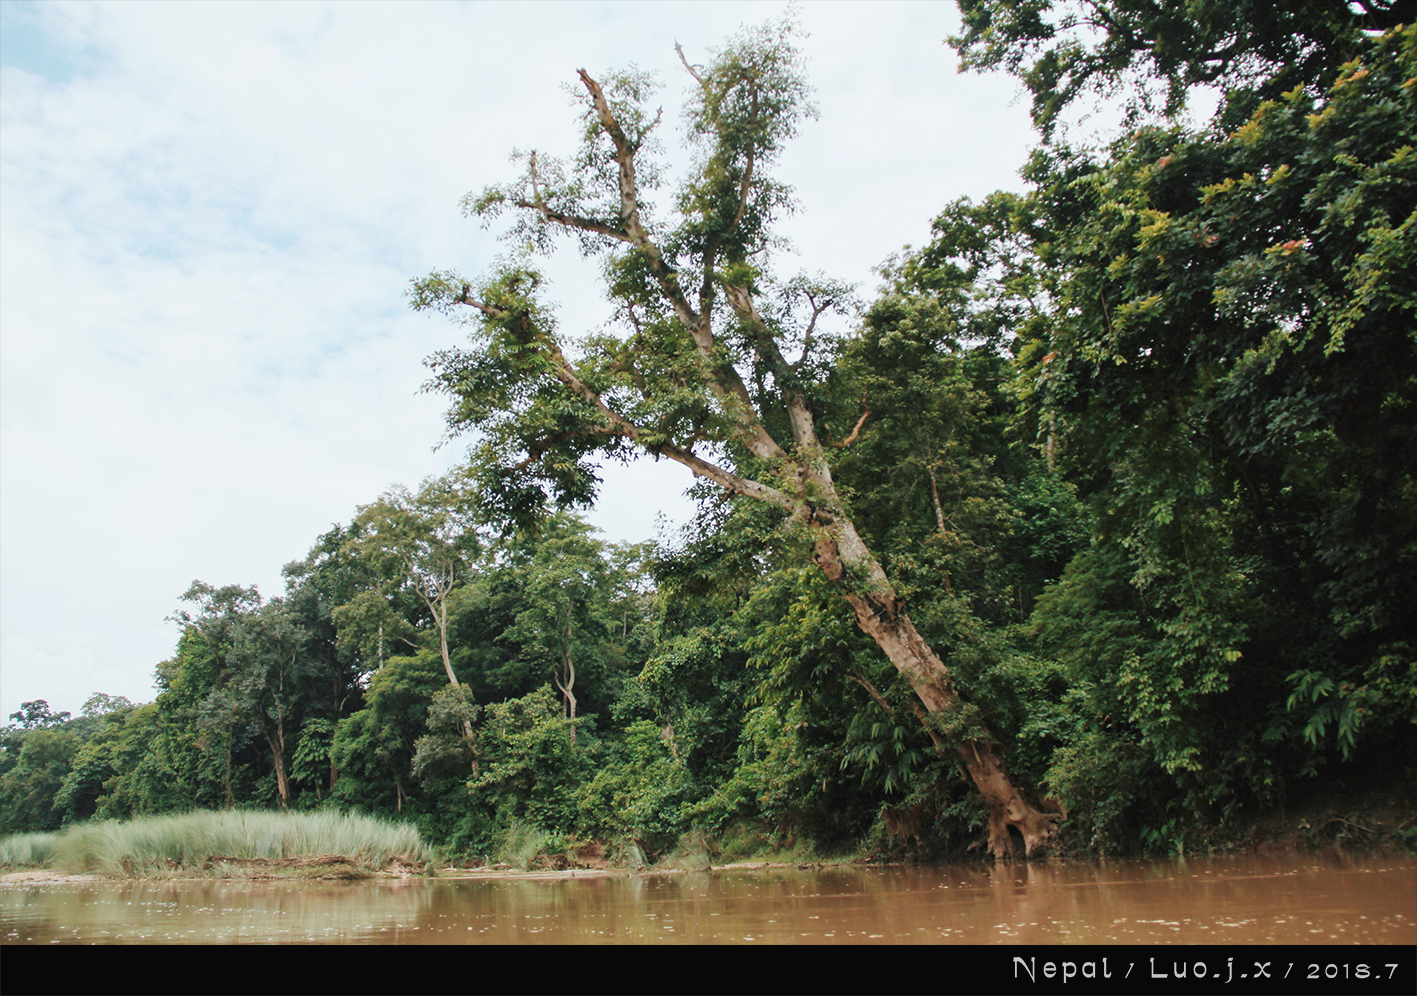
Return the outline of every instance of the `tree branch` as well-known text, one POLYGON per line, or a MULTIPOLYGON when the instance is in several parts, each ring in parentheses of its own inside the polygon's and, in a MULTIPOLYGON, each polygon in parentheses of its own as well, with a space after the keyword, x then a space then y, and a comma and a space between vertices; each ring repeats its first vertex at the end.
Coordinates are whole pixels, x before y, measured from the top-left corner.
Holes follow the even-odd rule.
POLYGON ((872 412, 865 410, 849 435, 843 440, 832 445, 838 448, 843 448, 849 446, 857 439, 862 428, 865 422, 872 412))
POLYGON ((676 40, 674 48, 682 63, 691 76, 703 87, 707 88, 707 83, 687 60, 685 56, 681 45, 676 40))
MULTIPOLYGON (((744 216, 748 200, 755 162, 755 147, 749 142, 747 149, 747 159, 740 187, 738 207, 732 220, 723 233, 730 234, 735 231, 744 216)), ((750 128, 757 122, 759 98, 757 88, 749 81, 751 97, 748 123, 750 128)))
POLYGON ((652 453, 664 456, 689 468, 697 475, 705 477, 736 493, 774 504, 789 510, 794 506, 790 497, 779 490, 750 479, 741 477, 703 459, 692 452, 670 443, 653 444, 645 441, 643 430, 608 407, 600 396, 579 379, 562 353, 552 347, 553 374, 576 395, 596 408, 610 424, 611 430, 652 453))
POLYGON ((797 363, 792 366, 793 371, 799 370, 809 356, 811 341, 815 331, 815 325, 820 315, 835 303, 835 298, 828 298, 822 305, 818 306, 814 297, 809 291, 806 296, 812 311, 812 316, 804 333, 802 354, 797 363))
POLYGON ((621 217, 629 239, 642 247, 649 244, 648 236, 640 221, 634 162, 635 147, 630 143, 618 121, 614 116, 600 86, 583 68, 577 72, 590 94, 602 127, 610 137, 616 149, 619 166, 619 183, 621 198, 621 217))
MULTIPOLYGON (((619 435, 651 453, 664 456, 687 467, 697 475, 705 477, 736 493, 767 502, 790 511, 794 506, 793 500, 782 491, 754 480, 737 475, 703 459, 689 450, 670 443, 652 443, 646 440, 644 430, 609 407, 599 395, 579 378, 561 350, 553 344, 543 346, 552 362, 552 374, 575 395, 594 407, 607 422, 605 433, 619 435)), ((470 288, 465 284, 456 302, 475 308, 492 319, 505 320, 512 317, 511 312, 477 300, 471 296, 470 288)))
MULTIPOLYGON (((741 323, 752 332, 755 350, 771 371, 787 405, 789 418, 795 442, 805 450, 816 450, 820 448, 813 423, 812 413, 800 391, 793 387, 794 371, 783 356, 765 321, 755 307, 750 290, 743 286, 725 286, 725 293, 741 323)), ((825 473, 825 463, 813 469, 819 473, 825 473)))
POLYGON ((871 682, 862 675, 858 669, 852 667, 847 676, 860 685, 868 694, 886 713, 889 717, 894 718, 894 710, 871 682))
POLYGON ((513 202, 517 207, 536 211, 546 220, 571 228, 598 233, 622 241, 629 242, 633 241, 627 232, 598 221, 553 210, 540 201, 532 202, 519 199, 513 202))
MULTIPOLYGON (((665 263, 661 250, 650 239, 639 219, 634 163, 635 150, 611 110, 600 86, 584 69, 577 72, 591 97, 602 127, 615 145, 618 160, 622 218, 627 239, 643 252, 664 296, 685 328, 689 330, 697 349, 709 364, 708 386, 731 415, 735 415, 742 428, 742 441, 756 455, 765 460, 778 461, 786 455, 762 426, 742 379, 730 365, 718 357, 709 308, 697 314, 686 299, 675 272, 665 263)), ((706 279, 710 278, 712 267, 710 258, 705 269, 706 279)), ((711 292, 705 300, 711 304, 711 292)))

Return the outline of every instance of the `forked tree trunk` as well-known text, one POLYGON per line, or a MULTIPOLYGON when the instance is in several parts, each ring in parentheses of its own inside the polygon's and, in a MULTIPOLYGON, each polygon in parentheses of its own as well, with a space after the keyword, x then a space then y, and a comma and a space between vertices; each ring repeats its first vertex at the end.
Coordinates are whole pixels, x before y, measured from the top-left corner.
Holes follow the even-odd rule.
POLYGON ((570 730, 570 741, 573 746, 576 742, 576 732, 574 723, 576 716, 577 701, 572 691, 576 680, 576 675, 572 650, 572 607, 568 603, 561 635, 561 658, 559 675, 553 671, 553 681, 563 697, 563 713, 572 723, 570 730))
MULTIPOLYGON (((916 629, 901 606, 897 593, 848 520, 829 520, 815 524, 815 560, 851 606, 861 629, 875 640, 932 715, 960 707, 964 701, 954 685, 948 669, 916 629), (848 574, 847 563, 854 569, 848 574)), ((1002 747, 988 737, 952 742, 963 765, 989 809, 989 848, 996 860, 1010 860, 1013 855, 1010 827, 1020 833, 1028 856, 1042 852, 1054 830, 1057 815, 1041 811, 1027 802, 1009 776, 1002 747)))

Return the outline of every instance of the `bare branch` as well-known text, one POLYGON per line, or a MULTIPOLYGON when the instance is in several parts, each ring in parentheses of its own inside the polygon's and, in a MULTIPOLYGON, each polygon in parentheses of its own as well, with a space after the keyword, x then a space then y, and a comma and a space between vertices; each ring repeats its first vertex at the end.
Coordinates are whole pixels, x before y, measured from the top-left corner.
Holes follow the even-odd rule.
POLYGON ((818 307, 815 297, 808 291, 805 295, 812 310, 812 316, 804 333, 802 353, 797 363, 791 366, 794 371, 798 371, 806 361, 809 355, 811 343, 818 317, 835 303, 835 298, 830 298, 818 307))
POLYGON ((635 148, 629 140, 612 112, 600 85, 582 68, 578 74, 590 94, 601 125, 615 146, 619 165, 619 182, 621 197, 621 215, 623 224, 630 241, 642 248, 646 248, 651 245, 639 217, 638 197, 634 163, 635 148))
POLYGON ((576 395, 596 408, 610 425, 612 431, 630 440, 652 453, 664 456, 689 468, 697 475, 705 477, 736 493, 774 504, 785 509, 791 509, 794 503, 790 497, 779 490, 750 479, 741 477, 703 459, 690 451, 669 443, 650 443, 645 440, 644 430, 608 407, 600 396, 580 380, 562 353, 553 347, 551 353, 554 375, 576 395))
POLYGON ((704 323, 689 305, 678 282, 677 275, 664 261, 660 248, 651 241, 640 220, 634 157, 636 149, 629 141, 610 107, 601 87, 583 68, 577 71, 591 98, 601 125, 614 144, 619 165, 619 183, 621 198, 621 215, 625 239, 643 251, 662 292, 685 327, 694 330, 704 323))
POLYGON ((859 684, 868 694, 886 713, 889 717, 894 718, 894 710, 871 682, 862 675, 858 669, 852 668, 847 676, 859 684))
POLYGON ((687 60, 681 45, 676 40, 674 48, 682 63, 691 76, 703 87, 707 88, 707 83, 703 78, 687 60))
MULTIPOLYGON (((858 437, 861 429, 871 413, 869 410, 865 410, 849 435, 843 440, 832 445, 838 448, 843 448, 851 445, 858 437)), ((865 400, 863 396, 863 405, 865 400)))
MULTIPOLYGON (((700 354, 708 361, 708 386, 729 412, 735 416, 741 427, 743 441, 756 456, 772 461, 783 460, 787 456, 762 425, 752 404, 751 397, 736 370, 719 357, 712 331, 711 288, 704 294, 705 310, 697 314, 686 299, 675 271, 668 266, 659 247, 652 242, 640 221, 634 163, 635 150, 615 117, 599 84, 583 68, 578 73, 592 100, 602 127, 615 146, 620 168, 621 212, 626 240, 641 250, 664 295, 682 324, 688 329, 700 354)), ((712 272, 712 258, 706 257, 705 278, 712 272)))
MULTIPOLYGON (((919 702, 912 702, 911 706, 913 711, 931 739, 937 751, 941 753, 946 753, 947 746, 936 731, 930 724, 925 710, 919 702)), ((978 756, 976 751, 974 757, 978 756)))
POLYGON ((454 303, 466 305, 474 308, 491 318, 498 319, 505 319, 509 314, 502 309, 491 306, 477 300, 471 296, 471 284, 464 283, 458 296, 454 299, 454 303))
MULTIPOLYGON (((752 332, 755 350, 773 373, 787 406, 794 439, 803 449, 815 451, 820 449, 810 409, 801 393, 791 386, 794 372, 783 356, 765 321, 754 305, 750 289, 742 286, 725 286, 725 294, 743 326, 752 332)), ((818 460, 813 472, 830 475, 824 462, 818 460)))

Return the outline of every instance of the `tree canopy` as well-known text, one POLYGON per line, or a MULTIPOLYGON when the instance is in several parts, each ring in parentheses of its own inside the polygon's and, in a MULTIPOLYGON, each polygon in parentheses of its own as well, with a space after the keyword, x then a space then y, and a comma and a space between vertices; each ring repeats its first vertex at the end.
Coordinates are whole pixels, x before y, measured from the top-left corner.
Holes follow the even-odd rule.
POLYGON ((958 0, 965 32, 950 39, 966 70, 1003 68, 1020 78, 1033 96, 1032 112, 1035 123, 1045 135, 1051 134, 1061 112, 1085 94, 1123 98, 1132 119, 1156 111, 1172 117, 1186 106, 1189 88, 1208 84, 1242 97, 1245 114, 1258 100, 1274 99, 1298 87, 1316 94, 1329 85, 1336 67, 1360 55, 1372 37, 1402 25, 1404 13, 1398 0, 1188 0, 1184 3, 1144 0, 958 0))

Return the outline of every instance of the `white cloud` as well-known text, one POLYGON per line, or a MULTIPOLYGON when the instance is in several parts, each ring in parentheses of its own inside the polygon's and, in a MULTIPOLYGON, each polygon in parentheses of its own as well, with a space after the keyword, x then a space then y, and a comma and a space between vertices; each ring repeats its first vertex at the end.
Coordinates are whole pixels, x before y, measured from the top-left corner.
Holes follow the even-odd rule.
MULTIPOLYGON (((59 59, 54 79, 7 65, 0 73, 0 550, 0 718, 32 697, 75 712, 93 690, 151 699, 152 667, 171 652, 176 632, 162 621, 192 579, 255 584, 277 594, 281 564, 301 556, 320 533, 394 482, 414 483, 456 461, 460 446, 431 451, 442 435, 441 400, 419 395, 425 355, 458 341, 456 327, 407 311, 401 295, 410 277, 441 266, 478 274, 500 250, 495 235, 458 216, 457 200, 469 189, 508 178, 513 147, 573 148, 575 112, 559 88, 582 65, 593 72, 633 62, 663 74, 666 122, 676 118, 684 75, 671 46, 678 39, 697 60, 738 26, 779 16, 780 4, 400 4, 46 4, 32 10, 59 59)), ((950 199, 1012 185, 1029 140, 1025 107, 1011 105, 1012 83, 958 76, 942 39, 956 27, 947 4, 806 4, 807 50, 822 112, 781 162, 805 209, 785 226, 801 251, 800 267, 875 286, 870 269, 906 242, 925 242, 930 218, 950 199)), ((592 517, 613 540, 650 538, 658 508, 683 517, 681 468, 641 464, 608 470, 603 507, 592 517)), ((564 252, 548 266, 565 327, 593 327, 605 316, 593 293, 594 267, 564 252)))

